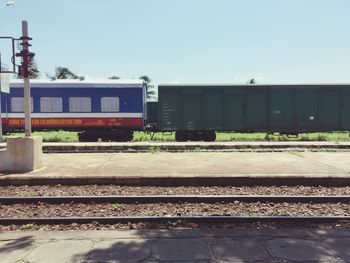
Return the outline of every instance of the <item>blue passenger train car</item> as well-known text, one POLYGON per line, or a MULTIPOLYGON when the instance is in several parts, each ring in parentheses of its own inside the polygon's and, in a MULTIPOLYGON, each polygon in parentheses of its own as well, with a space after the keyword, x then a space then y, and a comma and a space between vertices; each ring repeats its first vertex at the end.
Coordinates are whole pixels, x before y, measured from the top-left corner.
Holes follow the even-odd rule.
MULTIPOLYGON (((62 80, 46 81, 40 80, 33 80, 31 83, 31 107, 32 127, 33 131, 44 130, 55 130, 60 129, 70 131, 79 131, 79 137, 80 141, 95 141, 99 138, 106 141, 127 141, 132 139, 132 132, 136 130, 143 130, 147 116, 146 91, 147 87, 142 80, 108 80, 98 81, 62 80)), ((2 93, 2 116, 3 128, 5 132, 10 132, 19 130, 23 130, 24 124, 23 81, 11 81, 10 88, 10 95, 2 93)))

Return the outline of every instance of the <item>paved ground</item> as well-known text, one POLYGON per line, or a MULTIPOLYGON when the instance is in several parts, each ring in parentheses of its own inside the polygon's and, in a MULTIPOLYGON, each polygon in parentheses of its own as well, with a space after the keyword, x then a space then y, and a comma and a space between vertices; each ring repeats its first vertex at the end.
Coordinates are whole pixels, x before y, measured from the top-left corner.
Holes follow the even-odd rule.
POLYGON ((99 177, 192 177, 201 177, 205 176, 222 177, 237 177, 241 176, 252 177, 310 177, 314 176, 321 177, 350 177, 350 152, 323 153, 319 152, 315 153, 308 152, 300 153, 223 153, 206 153, 202 152, 190 153, 172 153, 156 152, 154 153, 87 153, 65 154, 44 154, 43 159, 43 168, 35 172, 19 174, 1 174, 0 179, 11 178, 61 178, 76 177, 80 178, 99 177))
MULTIPOLYGON (((214 230, 206 229, 111 231, 67 232, 0 232, 0 262, 25 262, 29 263, 42 262, 145 262, 199 262, 203 263, 212 262, 220 263, 235 262, 350 262, 350 230, 339 230, 305 229, 295 228, 291 229, 261 230, 253 228, 249 229, 224 229, 214 230)), ((44 154, 44 168, 36 172, 21 174, 2 174, 0 180, 8 178, 64 178, 75 177, 79 178, 100 177, 180 177, 212 176, 221 177, 239 176, 256 177, 350 177, 350 153, 211 153, 164 153, 148 153, 68 154, 44 154)))
POLYGON ((8 232, 0 233, 0 257, 2 263, 15 262, 37 263, 42 262, 58 263, 69 262, 142 262, 146 263, 157 262, 215 262, 219 263, 230 262, 325 262, 329 263, 336 262, 350 262, 350 230, 325 230, 314 228, 279 229, 275 230, 238 228, 238 229, 199 229, 114 231, 47 232, 43 231, 31 232, 8 232))
MULTIPOLYGON (((345 141, 341 142, 328 141, 326 142, 294 141, 277 142, 269 141, 252 141, 214 142, 161 142, 151 141, 149 142, 126 142, 122 143, 112 142, 93 142, 89 143, 75 142, 60 142, 56 143, 52 142, 43 143, 43 151, 46 153, 66 153, 89 152, 93 153, 98 152, 138 152, 142 151, 147 152, 154 150, 171 151, 196 151, 200 150, 233 152, 245 151, 266 152, 283 152, 298 151, 298 152, 307 150, 316 151, 350 151, 350 142, 345 141)), ((6 147, 6 143, 0 143, 0 149, 6 147)))

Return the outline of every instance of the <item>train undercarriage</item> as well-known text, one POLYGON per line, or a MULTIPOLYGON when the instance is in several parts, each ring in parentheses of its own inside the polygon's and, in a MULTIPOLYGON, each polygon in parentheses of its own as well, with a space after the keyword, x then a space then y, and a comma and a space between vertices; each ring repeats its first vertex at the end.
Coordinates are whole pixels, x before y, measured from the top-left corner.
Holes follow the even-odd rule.
POLYGON ((100 130, 96 129, 98 130, 86 130, 79 133, 78 134, 78 138, 80 142, 95 142, 99 141, 108 142, 110 141, 115 142, 125 142, 132 141, 133 139, 133 131, 125 130, 117 130, 119 131, 111 130, 100 130))
MULTIPOLYGON (((133 131, 123 130, 117 130, 119 131, 111 130, 113 131, 105 130, 87 130, 79 133, 78 138, 80 142, 95 142, 99 141, 108 142, 110 141, 115 142, 127 142, 133 140, 133 131)), ((179 142, 192 141, 202 141, 211 142, 216 140, 216 135, 215 131, 175 131, 175 140, 179 142)))
POLYGON ((176 131, 175 133, 175 137, 176 141, 182 142, 189 141, 202 141, 211 142, 216 140, 216 135, 215 131, 176 131))

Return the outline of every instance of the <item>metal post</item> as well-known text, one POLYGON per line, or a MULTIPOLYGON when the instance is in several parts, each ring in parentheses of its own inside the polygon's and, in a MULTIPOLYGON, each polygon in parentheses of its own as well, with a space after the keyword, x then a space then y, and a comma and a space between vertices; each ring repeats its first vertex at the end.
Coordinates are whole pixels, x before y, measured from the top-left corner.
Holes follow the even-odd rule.
POLYGON ((1 52, 0 54, 0 141, 1 143, 3 134, 2 119, 2 95, 1 91, 2 85, 1 85, 2 83, 1 80, 2 82, 1 75, 2 77, 1 72, 2 69, 1 68, 2 62, 1 57, 1 52))
POLYGON ((29 63, 29 58, 28 54, 29 54, 28 32, 28 25, 27 21, 22 21, 22 48, 23 53, 22 62, 22 69, 24 80, 24 99, 25 121, 25 136, 30 138, 31 134, 31 115, 30 117, 31 112, 30 97, 31 99, 30 90, 29 69, 28 71, 29 63))

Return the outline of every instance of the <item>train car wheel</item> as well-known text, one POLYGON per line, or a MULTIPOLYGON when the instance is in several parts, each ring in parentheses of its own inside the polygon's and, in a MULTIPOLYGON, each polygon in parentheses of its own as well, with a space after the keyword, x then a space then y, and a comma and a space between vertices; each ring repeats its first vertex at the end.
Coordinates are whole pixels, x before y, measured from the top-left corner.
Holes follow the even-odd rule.
POLYGON ((112 135, 110 135, 110 139, 111 141, 120 142, 128 142, 133 140, 133 132, 129 131, 117 131, 112 135))
POLYGON ((83 133, 79 133, 78 136, 79 142, 94 142, 98 141, 98 137, 97 134, 95 134, 87 132, 81 132, 83 133))
POLYGON ((203 140, 202 136, 203 137, 201 132, 199 131, 190 131, 188 134, 188 140, 193 141, 201 141, 203 140))
POLYGON ((181 131, 176 131, 175 134, 175 140, 179 142, 184 142, 188 140, 188 136, 187 132, 181 131))
POLYGON ((216 140, 216 135, 215 131, 205 131, 207 132, 203 132, 202 135, 204 141, 208 142, 212 142, 216 140))
POLYGON ((132 141, 133 139, 133 133, 128 131, 129 132, 124 132, 121 136, 122 141, 121 139, 121 141, 125 142, 132 141))

